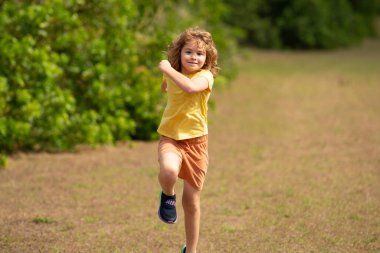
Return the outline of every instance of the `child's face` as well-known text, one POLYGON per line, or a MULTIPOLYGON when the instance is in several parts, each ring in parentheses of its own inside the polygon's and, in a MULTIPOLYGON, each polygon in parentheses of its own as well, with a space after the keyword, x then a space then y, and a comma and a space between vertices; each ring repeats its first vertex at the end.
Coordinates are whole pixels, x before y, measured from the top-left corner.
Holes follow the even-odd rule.
POLYGON ((205 48, 195 41, 190 41, 185 44, 181 51, 181 72, 186 75, 195 73, 199 71, 203 66, 205 62, 206 58, 206 53, 205 48))

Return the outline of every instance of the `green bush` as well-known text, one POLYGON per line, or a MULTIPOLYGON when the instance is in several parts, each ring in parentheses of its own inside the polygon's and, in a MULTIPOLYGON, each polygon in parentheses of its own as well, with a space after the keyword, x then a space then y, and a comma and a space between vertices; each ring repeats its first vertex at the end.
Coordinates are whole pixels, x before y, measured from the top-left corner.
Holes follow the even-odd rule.
POLYGON ((367 1, 359 0, 349 0, 352 6, 353 11, 357 14, 357 18, 361 19, 362 25, 363 23, 362 29, 364 30, 364 34, 367 35, 375 36, 376 34, 375 30, 374 21, 376 17, 380 12, 380 1, 378 0, 365 0, 367 1))
POLYGON ((364 37, 374 35, 374 19, 376 12, 377 0, 368 0, 364 1, 358 0, 259 0, 253 1, 231 0, 223 0, 230 7, 230 15, 226 16, 226 22, 240 29, 245 36, 242 42, 265 48, 315 48, 320 49, 344 47, 356 44, 361 41, 364 37))
POLYGON ((284 47, 309 48, 331 48, 344 47, 358 43, 360 39, 364 36, 364 32, 361 30, 363 26, 358 18, 354 14, 350 5, 346 0, 322 1, 313 1, 295 0, 288 7, 284 9, 283 14, 279 19, 277 24, 279 28, 284 47))
MULTIPOLYGON (((22 150, 41 150, 58 151, 72 148, 77 144, 86 144, 111 143, 122 140, 134 139, 152 139, 157 137, 156 131, 164 104, 164 98, 160 91, 161 75, 157 68, 158 61, 165 57, 166 46, 178 32, 189 26, 198 25, 215 32, 216 44, 220 45, 221 61, 228 58, 234 45, 232 37, 225 39, 229 30, 219 22, 225 6, 218 1, 196 0, 192 1, 118 0, 101 1, 69 0, 54 0, 36 1, 10 1, 0 2, 0 91, 0 153, 22 150)), ((225 80, 226 76, 219 79, 225 80)))
POLYGON ((29 4, 21 2, 7 2, 3 4, 0 25, 5 32, 0 41, 1 67, 0 74, 7 100, 0 109, 3 120, 2 135, 0 145, 7 151, 22 149, 44 149, 53 150, 67 149, 78 143, 110 143, 117 139, 127 139, 136 129, 137 122, 133 120, 125 108, 126 99, 130 98, 135 90, 132 82, 139 78, 139 74, 133 72, 138 66, 137 52, 133 45, 136 41, 132 32, 127 29, 128 18, 136 15, 132 1, 110 1, 84 4, 80 1, 47 1, 42 4, 29 4))

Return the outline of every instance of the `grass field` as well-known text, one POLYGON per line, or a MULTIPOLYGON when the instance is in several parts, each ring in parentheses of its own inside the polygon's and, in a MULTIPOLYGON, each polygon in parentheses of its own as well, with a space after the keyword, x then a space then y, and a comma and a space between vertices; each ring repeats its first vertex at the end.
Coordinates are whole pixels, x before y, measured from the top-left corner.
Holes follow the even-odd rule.
MULTIPOLYGON (((380 252, 380 41, 366 41, 361 47, 327 52, 286 52, 245 50, 239 62, 240 74, 230 87, 212 94, 218 106, 210 114, 210 167, 202 197, 202 213, 201 236, 198 253, 230 253, 247 252, 251 253, 282 252, 353 253, 358 252, 373 253, 380 252)), ((0 171, 0 252, 106 252, 177 253, 184 242, 183 212, 179 208, 179 223, 171 226, 161 223, 156 215, 159 190, 157 181, 156 142, 136 142, 92 149, 82 149, 76 153, 52 154, 17 154, 9 159, 9 169, 0 171)), ((176 187, 180 198, 182 182, 176 187)))

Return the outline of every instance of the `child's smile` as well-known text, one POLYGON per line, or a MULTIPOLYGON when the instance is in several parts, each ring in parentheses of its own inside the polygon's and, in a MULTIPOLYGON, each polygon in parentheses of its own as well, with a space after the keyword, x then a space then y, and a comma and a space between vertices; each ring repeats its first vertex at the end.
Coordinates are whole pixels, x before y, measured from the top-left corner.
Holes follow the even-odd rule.
POLYGON ((193 41, 194 42, 186 43, 185 46, 182 48, 181 53, 181 72, 184 74, 192 74, 200 70, 203 66, 205 62, 206 58, 206 53, 205 49, 199 46, 199 44, 193 41))

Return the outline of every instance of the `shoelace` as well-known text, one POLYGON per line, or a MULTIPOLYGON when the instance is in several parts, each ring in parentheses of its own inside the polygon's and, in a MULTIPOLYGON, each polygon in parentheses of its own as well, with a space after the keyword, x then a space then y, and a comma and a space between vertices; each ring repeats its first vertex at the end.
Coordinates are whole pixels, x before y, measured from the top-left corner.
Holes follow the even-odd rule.
POLYGON ((174 206, 176 205, 176 201, 171 199, 169 199, 165 201, 165 205, 166 204, 174 206))

